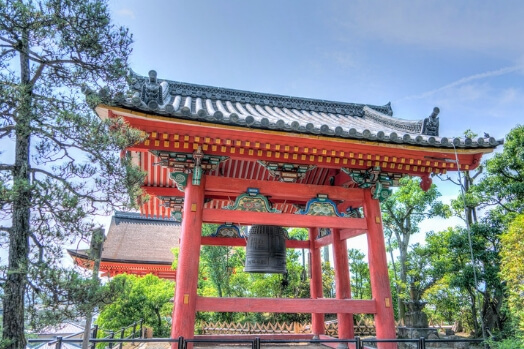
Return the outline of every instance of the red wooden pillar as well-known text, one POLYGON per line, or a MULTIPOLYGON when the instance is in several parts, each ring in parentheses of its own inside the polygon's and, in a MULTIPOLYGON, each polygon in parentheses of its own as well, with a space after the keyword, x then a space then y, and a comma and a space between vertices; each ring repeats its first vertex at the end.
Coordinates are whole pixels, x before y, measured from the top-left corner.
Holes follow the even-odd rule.
MULTIPOLYGON (((315 246, 315 240, 319 232, 319 228, 309 228, 310 254, 310 268, 311 272, 310 287, 311 299, 323 298, 323 288, 322 277, 321 258, 320 249, 315 246)), ((314 338, 318 338, 325 333, 324 317, 324 313, 312 313, 312 331, 314 338)))
MULTIPOLYGON (((370 190, 364 190, 364 212, 366 221, 368 228, 367 238, 368 242, 368 255, 372 296, 376 303, 375 325, 376 329, 377 339, 396 339, 394 315, 393 311, 389 278, 387 264, 386 253, 379 201, 372 198, 370 190)), ((379 348, 384 349, 397 348, 396 343, 379 343, 379 348)))
MULTIPOLYGON (((333 255, 335 271, 335 290, 337 299, 350 299, 351 297, 350 281, 348 256, 346 240, 340 240, 340 233, 339 229, 332 229, 333 241, 333 255)), ((349 339, 354 337, 354 332, 353 313, 337 313, 338 325, 339 339, 349 339)), ((347 348, 347 345, 343 344, 339 344, 338 348, 347 348)))
POLYGON ((177 338, 181 336, 185 338, 193 338, 196 312, 197 288, 201 238, 202 216, 204 200, 204 192, 205 178, 203 175, 200 186, 191 185, 191 175, 188 179, 188 184, 185 189, 184 208, 180 241, 175 291, 171 336, 173 338, 177 338))

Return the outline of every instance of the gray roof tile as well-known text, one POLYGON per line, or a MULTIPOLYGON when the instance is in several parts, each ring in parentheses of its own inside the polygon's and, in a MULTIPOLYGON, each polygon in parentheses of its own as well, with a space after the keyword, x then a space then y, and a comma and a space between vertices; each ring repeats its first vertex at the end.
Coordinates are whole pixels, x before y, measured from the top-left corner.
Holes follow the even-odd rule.
POLYGON ((196 119, 206 122, 298 133, 302 133, 352 139, 360 139, 391 143, 446 148, 493 148, 503 142, 492 137, 479 137, 478 139, 438 137, 438 125, 426 132, 424 124, 429 118, 422 120, 407 120, 394 117, 390 103, 380 106, 328 101, 268 94, 200 85, 157 79, 156 72, 151 71, 148 77, 140 76, 131 71, 131 82, 127 97, 113 102, 123 107, 175 118, 196 119))

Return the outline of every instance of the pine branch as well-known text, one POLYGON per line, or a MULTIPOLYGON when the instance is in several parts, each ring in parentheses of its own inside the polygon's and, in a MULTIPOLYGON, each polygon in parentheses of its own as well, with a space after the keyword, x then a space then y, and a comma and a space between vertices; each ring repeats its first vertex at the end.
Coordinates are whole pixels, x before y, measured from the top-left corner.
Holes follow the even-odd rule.
POLYGON ((2 36, 0 36, 0 40, 5 42, 9 44, 10 46, 7 47, 12 47, 17 45, 16 41, 10 40, 2 36))
POLYGON ((80 198, 86 199, 94 203, 105 203, 106 201, 87 194, 81 193, 75 188, 64 178, 42 169, 35 168, 31 168, 30 171, 34 173, 39 173, 43 174, 48 177, 53 179, 62 184, 67 190, 80 198))
MULTIPOLYGON (((13 52, 17 52, 16 51, 15 49, 8 49, 10 50, 5 50, 0 54, 0 58, 1 58, 8 55, 9 54, 13 52)), ((0 47, 9 47, 11 46, 5 45, 0 45, 0 47)))
POLYGON ((14 169, 14 165, 4 164, 0 164, 0 171, 12 171, 14 169))
POLYGON ((39 79, 43 72, 45 67, 45 64, 41 63, 35 72, 31 80, 30 79, 30 84, 34 85, 38 79, 39 79))
POLYGON ((15 126, 13 125, 7 125, 9 126, 0 127, 0 138, 2 138, 8 135, 15 130, 15 126))
POLYGON ((37 247, 39 251, 39 254, 38 263, 42 263, 43 261, 43 257, 44 247, 40 242, 36 236, 35 237, 34 233, 32 233, 29 235, 37 247))
POLYGON ((0 231, 4 231, 10 233, 12 231, 12 227, 0 226, 0 231))

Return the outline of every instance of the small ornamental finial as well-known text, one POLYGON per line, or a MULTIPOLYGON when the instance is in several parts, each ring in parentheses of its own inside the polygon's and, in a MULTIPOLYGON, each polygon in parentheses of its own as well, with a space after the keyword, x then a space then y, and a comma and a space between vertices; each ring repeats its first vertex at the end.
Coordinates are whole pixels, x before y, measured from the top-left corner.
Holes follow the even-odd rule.
POLYGON ((156 83, 157 76, 157 72, 154 70, 150 70, 148 74, 151 83, 156 83))
POLYGON ((438 136, 439 134, 439 120, 438 115, 440 111, 439 107, 434 107, 433 111, 429 117, 425 119, 424 120, 423 124, 422 133, 423 135, 434 136, 438 136))
POLYGON ((149 81, 145 81, 142 87, 141 96, 142 101, 147 105, 150 109, 155 110, 159 108, 159 106, 163 104, 163 90, 161 85, 157 81, 157 73, 154 69, 148 72, 149 81))

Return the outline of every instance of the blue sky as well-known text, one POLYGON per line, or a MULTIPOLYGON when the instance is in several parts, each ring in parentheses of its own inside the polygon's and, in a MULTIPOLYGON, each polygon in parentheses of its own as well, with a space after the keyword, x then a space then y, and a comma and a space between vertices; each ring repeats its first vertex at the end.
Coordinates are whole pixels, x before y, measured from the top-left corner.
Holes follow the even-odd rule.
POLYGON ((380 105, 391 102, 395 116, 408 119, 420 119, 428 116, 435 105, 441 109, 440 118, 441 136, 459 136, 468 128, 479 134, 486 132, 501 139, 511 128, 524 119, 524 1, 307 1, 241 0, 205 1, 156 1, 112 0, 110 4, 114 22, 128 26, 136 39, 130 65, 134 70, 145 76, 150 69, 156 69, 159 77, 186 82, 295 96, 380 105))
MULTIPOLYGON (((286 0, 206 0, 166 1, 110 0, 113 22, 129 27, 135 40, 130 66, 138 73, 145 75, 152 69, 158 70, 158 77, 186 82, 254 91, 339 101, 381 105, 391 102, 395 117, 409 119, 421 119, 427 117, 437 105, 440 109, 440 131, 442 136, 457 136, 470 129, 479 134, 486 132, 497 138, 502 138, 516 125, 524 122, 524 1, 516 0, 500 1, 414 1, 286 0)), ((454 196, 458 189, 435 180, 446 200, 454 196)), ((427 222, 420 230, 438 229, 449 222, 427 222)))
MULTIPOLYGON (((517 0, 501 1, 425 1, 275 0, 203 0, 169 1, 110 0, 113 23, 128 26, 135 39, 130 65, 138 74, 146 75, 151 68, 157 71, 159 78, 252 91, 339 101, 381 105, 391 102, 395 117, 420 120, 428 116, 436 105, 440 108, 440 135, 449 137, 462 135, 468 128, 479 134, 486 132, 498 139, 504 137, 516 124, 524 122, 524 1, 517 0)), ((421 233, 411 242, 423 242, 425 232, 461 223, 459 219, 426 221, 420 227, 421 233)), ((447 201, 458 193, 458 187, 434 180, 443 195, 442 200, 447 201)), ((366 242, 364 236, 351 240, 350 246, 365 249, 366 242)), ((110 219, 101 217, 100 222, 108 225, 110 219)))
MULTIPOLYGON (((460 136, 467 128, 481 135, 486 132, 498 139, 503 137, 516 125, 524 121, 524 1, 341 1, 277 0, 164 1, 112 0, 110 4, 114 22, 128 26, 136 39, 130 65, 137 73, 145 75, 151 69, 157 70, 159 78, 253 91, 330 100, 381 105, 391 102, 395 117, 410 119, 426 118, 437 105, 440 109, 440 135, 445 136, 460 136)), ((446 201, 458 194, 458 187, 435 180, 446 201)), ((421 226, 421 230, 440 229, 459 220, 446 221, 430 221, 421 226)))

